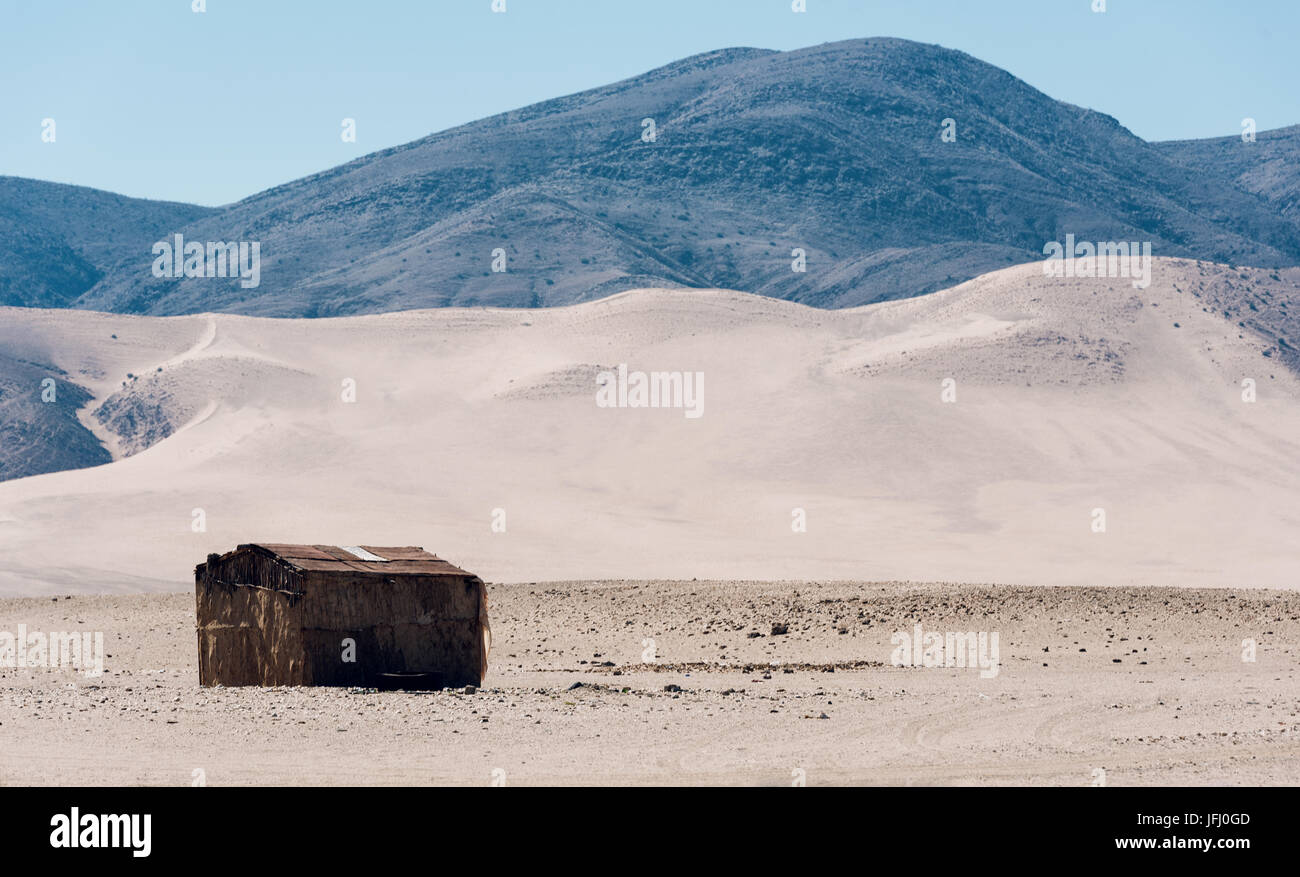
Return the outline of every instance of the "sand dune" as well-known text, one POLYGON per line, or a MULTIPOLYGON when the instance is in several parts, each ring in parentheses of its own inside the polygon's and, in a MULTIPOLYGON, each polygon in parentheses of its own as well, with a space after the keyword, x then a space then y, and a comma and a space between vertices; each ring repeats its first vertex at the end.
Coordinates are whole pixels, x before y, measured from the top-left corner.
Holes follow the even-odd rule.
MULTIPOLYGON (((0 595, 184 589, 205 554, 249 541, 422 545, 495 582, 612 578, 844 579, 1111 585, 1296 586, 1294 548, 1300 528, 1300 382, 1266 351, 1271 345, 1207 303, 1208 267, 1184 260, 1157 260, 1151 288, 1137 291, 1128 280, 1049 279, 1036 264, 1010 268, 922 298, 829 312, 730 291, 646 290, 553 310, 446 309, 327 320, 269 320, 224 315, 150 318, 63 311, 0 310, 6 348, 37 350, 97 397, 82 416, 106 438, 116 463, 0 483, 0 595), (704 373, 703 416, 691 419, 680 409, 609 409, 596 406, 597 374, 625 362, 631 370, 704 373), (792 532, 794 509, 806 511, 807 533, 792 532), (1246 377, 1257 382, 1257 402, 1241 400, 1246 377), (940 400, 946 378, 955 380, 956 403, 940 400), (1094 509, 1105 509, 1106 532, 1093 532, 1094 509), (356 403, 342 401, 345 380, 356 381, 356 403), (505 533, 492 531, 495 509, 505 511, 505 533), (191 529, 195 509, 205 514, 206 531, 191 529)), ((1250 283, 1295 290, 1300 274, 1251 271, 1250 283)))

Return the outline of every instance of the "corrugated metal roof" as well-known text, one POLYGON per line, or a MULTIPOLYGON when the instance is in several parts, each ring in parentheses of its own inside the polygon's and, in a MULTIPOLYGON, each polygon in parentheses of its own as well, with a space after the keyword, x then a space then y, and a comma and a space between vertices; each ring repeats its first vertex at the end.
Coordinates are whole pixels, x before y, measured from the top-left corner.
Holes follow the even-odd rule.
POLYGON ((253 550, 268 553, 303 571, 353 571, 385 576, 402 575, 452 575, 467 576, 471 574, 418 547, 399 547, 353 546, 381 560, 370 560, 337 546, 266 543, 239 544, 238 550, 253 550))

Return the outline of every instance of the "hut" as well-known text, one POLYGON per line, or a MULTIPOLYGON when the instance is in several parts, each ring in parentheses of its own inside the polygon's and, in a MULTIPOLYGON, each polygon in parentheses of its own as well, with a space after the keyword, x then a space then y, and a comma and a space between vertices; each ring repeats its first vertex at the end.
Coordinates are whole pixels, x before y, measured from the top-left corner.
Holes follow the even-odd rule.
POLYGON ((399 688, 436 688, 480 684, 486 672, 490 637, 485 586, 481 579, 419 548, 269 544, 245 544, 224 555, 212 554, 196 568, 196 615, 200 684, 207 686, 357 686, 399 688))

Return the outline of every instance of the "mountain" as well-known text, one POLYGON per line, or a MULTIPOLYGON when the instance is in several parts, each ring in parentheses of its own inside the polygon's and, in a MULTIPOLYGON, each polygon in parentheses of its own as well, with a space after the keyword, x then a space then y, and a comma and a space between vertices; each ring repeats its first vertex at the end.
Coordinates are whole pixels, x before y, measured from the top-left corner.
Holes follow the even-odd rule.
POLYGON ((217 211, 213 208, 132 198, 88 188, 4 176, 0 176, 0 305, 35 307, 68 307, 104 276, 106 270, 126 253, 147 252, 162 230, 185 225, 217 211))
POLYGON ((1261 197, 1294 225, 1300 228, 1300 125, 1259 133, 1254 142, 1243 141, 1241 135, 1203 140, 1175 141, 1155 144, 1156 148, 1168 158, 1211 178, 1219 185, 1233 186, 1261 197))
MULTIPOLYGON (((1286 213, 1287 196, 1253 171, 1245 152, 1238 173, 1208 173, 1176 146, 1146 143, 1106 115, 1053 100, 1007 73, 960 52, 896 39, 867 39, 783 52, 735 48, 696 56, 626 81, 482 120, 372 155, 193 217, 157 212, 131 241, 94 239, 77 212, 35 226, 35 238, 11 244, 37 266, 20 276, 50 275, 50 291, 22 296, 26 302, 155 315, 219 312, 269 316, 330 316, 455 305, 547 306, 579 303, 638 286, 727 287, 830 309, 925 294, 1009 264, 1041 259, 1045 242, 1064 239, 1152 241, 1155 253, 1266 267, 1300 264, 1300 230, 1286 213), (197 242, 259 242, 260 286, 219 278, 157 279, 148 243, 178 234, 197 242), (806 272, 791 270, 795 249, 805 252, 806 272), (955 123, 956 142, 941 139, 945 118, 955 123), (496 250, 505 251, 505 272, 492 271, 496 250)), ((1295 148, 1279 141, 1277 161, 1286 166, 1295 148)))
POLYGON ((32 362, 0 352, 0 481, 63 470, 84 468, 111 462, 112 456, 96 437, 79 422, 78 410, 92 400, 92 395, 84 387, 68 381, 65 371, 47 363, 32 362))

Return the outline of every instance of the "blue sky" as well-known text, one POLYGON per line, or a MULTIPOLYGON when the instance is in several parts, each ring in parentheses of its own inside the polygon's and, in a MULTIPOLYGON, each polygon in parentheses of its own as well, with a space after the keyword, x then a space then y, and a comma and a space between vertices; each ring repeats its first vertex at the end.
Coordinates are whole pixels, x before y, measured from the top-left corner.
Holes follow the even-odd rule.
POLYGON ((1092 12, 1092 0, 807 0, 807 13, 792 13, 790 0, 506 0, 506 14, 493 14, 490 0, 211 0, 204 14, 191 12, 191 0, 0 0, 0 173, 80 184, 143 197, 221 204, 386 147, 505 110, 622 79, 694 53, 737 45, 790 49, 840 39, 894 35, 956 48, 1004 68, 1052 96, 1110 114, 1141 137, 1154 140, 1238 134, 1243 116, 1255 118, 1260 130, 1300 123, 1297 59, 1300 1, 1277 0, 1106 0, 1106 13, 1092 12), (345 144, 338 134, 343 117, 356 119, 357 141, 345 144), (55 143, 41 142, 42 119, 55 119, 55 143))

